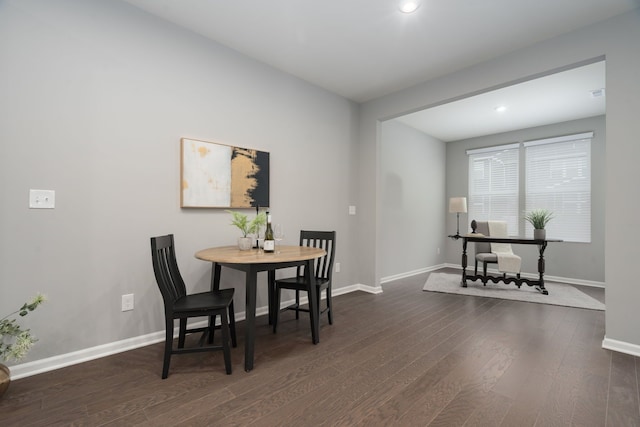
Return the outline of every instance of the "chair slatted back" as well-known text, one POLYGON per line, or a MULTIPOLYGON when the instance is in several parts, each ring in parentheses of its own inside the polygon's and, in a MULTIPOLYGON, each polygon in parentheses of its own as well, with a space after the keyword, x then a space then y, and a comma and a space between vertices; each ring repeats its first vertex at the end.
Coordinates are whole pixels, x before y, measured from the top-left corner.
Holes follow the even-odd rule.
MULTIPOLYGON (((302 230, 300 233, 300 246, 314 247, 326 250, 326 255, 315 260, 315 277, 318 279, 325 279, 331 282, 335 252, 335 247, 336 231, 316 231, 302 230)), ((300 276, 304 275, 304 268, 300 267, 298 270, 298 275, 300 276)))
POLYGON ((175 301, 186 295, 186 287, 179 271, 175 254, 174 235, 168 235, 151 238, 151 245, 153 265, 156 281, 159 287, 165 302, 165 308, 168 309, 174 305, 175 301))

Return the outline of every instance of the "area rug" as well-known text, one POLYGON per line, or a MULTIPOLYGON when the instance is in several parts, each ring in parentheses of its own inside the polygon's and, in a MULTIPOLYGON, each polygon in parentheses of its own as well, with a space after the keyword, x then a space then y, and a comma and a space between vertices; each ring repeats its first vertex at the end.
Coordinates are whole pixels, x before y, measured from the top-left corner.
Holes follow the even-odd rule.
POLYGON ((545 287, 550 295, 543 295, 533 287, 523 284, 520 289, 513 284, 506 285, 501 282, 497 283, 489 282, 485 286, 479 281, 473 281, 467 280, 467 288, 461 287, 461 274, 437 273, 431 273, 422 290, 427 291, 487 297, 556 305, 598 310, 605 310, 604 304, 570 285, 561 283, 545 281, 545 287))

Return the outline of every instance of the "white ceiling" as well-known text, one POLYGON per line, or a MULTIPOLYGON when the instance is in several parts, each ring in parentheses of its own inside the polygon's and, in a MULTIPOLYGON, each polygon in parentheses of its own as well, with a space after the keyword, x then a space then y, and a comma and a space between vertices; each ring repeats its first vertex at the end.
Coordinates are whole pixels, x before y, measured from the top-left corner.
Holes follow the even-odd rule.
MULTIPOLYGON (((364 102, 473 65, 625 12, 640 6, 640 0, 424 0, 416 13, 409 15, 399 12, 397 0, 123 0, 137 7, 204 36, 248 56, 357 102, 364 102)), ((544 109, 534 108, 538 113, 544 109)))
POLYGON ((452 141, 562 122, 606 114, 606 90, 602 92, 602 96, 593 97, 592 92, 605 88, 605 62, 599 62, 592 64, 489 92, 403 116, 397 119, 442 141, 452 141), (497 106, 503 106, 507 109, 502 112, 495 111, 497 106))

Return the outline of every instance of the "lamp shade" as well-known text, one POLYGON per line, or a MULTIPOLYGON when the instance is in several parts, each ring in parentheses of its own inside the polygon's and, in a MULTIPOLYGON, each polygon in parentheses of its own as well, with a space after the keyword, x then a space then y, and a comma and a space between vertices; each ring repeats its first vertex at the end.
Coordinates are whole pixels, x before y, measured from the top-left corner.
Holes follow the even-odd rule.
POLYGON ((449 201, 449 212, 452 213, 466 213, 467 211, 467 202, 466 197, 452 197, 449 201))

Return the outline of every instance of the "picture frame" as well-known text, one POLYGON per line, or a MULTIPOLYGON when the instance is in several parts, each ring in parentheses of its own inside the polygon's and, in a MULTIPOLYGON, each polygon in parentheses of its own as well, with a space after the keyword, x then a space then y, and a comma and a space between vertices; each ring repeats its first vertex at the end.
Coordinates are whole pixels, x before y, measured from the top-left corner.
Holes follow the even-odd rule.
POLYGON ((269 206, 269 170, 270 156, 268 152, 213 142, 181 137, 181 182, 180 207, 185 208, 230 208, 234 209, 269 206))

